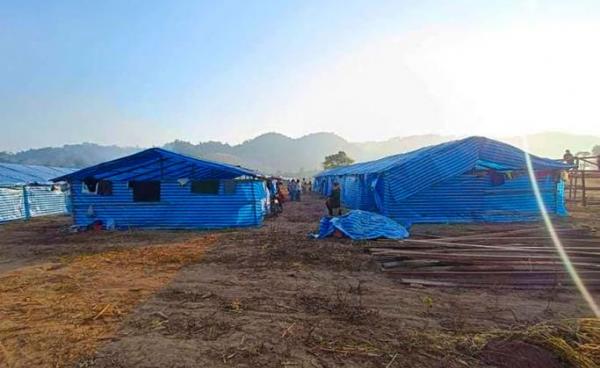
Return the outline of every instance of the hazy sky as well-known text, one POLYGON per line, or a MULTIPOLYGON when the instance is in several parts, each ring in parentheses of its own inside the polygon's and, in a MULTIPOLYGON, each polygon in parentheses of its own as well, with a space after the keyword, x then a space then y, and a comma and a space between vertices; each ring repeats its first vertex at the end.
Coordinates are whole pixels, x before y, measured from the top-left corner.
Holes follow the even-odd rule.
POLYGON ((565 130, 587 134, 600 134, 600 1, 401 1, 349 0, 197 1, 0 1, 0 151, 87 141, 123 145, 158 145, 177 138, 191 141, 220 140, 235 143, 271 130, 295 136, 317 131, 333 131, 352 141, 379 140, 394 136, 426 133, 473 134, 500 136, 551 130, 565 130))

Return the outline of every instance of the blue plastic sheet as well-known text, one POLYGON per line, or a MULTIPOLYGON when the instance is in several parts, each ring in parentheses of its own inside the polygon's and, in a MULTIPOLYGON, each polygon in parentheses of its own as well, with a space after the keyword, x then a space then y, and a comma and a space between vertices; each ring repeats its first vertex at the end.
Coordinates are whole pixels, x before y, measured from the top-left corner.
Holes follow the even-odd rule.
POLYGON ((42 166, 36 165, 28 165, 5 163, 0 163, 0 185, 20 185, 36 183, 41 184, 50 183, 52 178, 61 175, 65 175, 74 172, 75 169, 42 166))
POLYGON ((403 239, 409 236, 408 230, 403 226, 391 219, 387 217, 371 212, 359 210, 353 210, 345 215, 338 217, 323 217, 320 222, 320 228, 317 237, 322 238, 330 236, 337 230, 346 236, 354 240, 362 240, 382 238, 397 239, 403 239))

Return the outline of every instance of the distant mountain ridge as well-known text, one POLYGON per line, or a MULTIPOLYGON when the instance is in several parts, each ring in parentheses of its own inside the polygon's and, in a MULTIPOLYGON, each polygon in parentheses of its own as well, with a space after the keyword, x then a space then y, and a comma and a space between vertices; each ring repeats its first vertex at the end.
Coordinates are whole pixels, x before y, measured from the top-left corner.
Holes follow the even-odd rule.
POLYGON ((36 149, 32 149, 16 153, 0 152, 0 162, 4 162, 26 164, 50 166, 74 168, 81 168, 123 156, 139 151, 142 148, 97 145, 93 143, 83 143, 81 144, 65 145, 61 147, 49 147, 36 149))
MULTIPOLYGON (((165 144, 163 148, 194 157, 226 162, 259 170, 265 173, 294 176, 309 176, 321 170, 321 164, 325 156, 342 150, 358 162, 370 160, 394 154, 406 152, 425 146, 460 138, 460 136, 438 135, 418 135, 392 138, 384 141, 374 142, 350 142, 333 133, 320 132, 306 135, 299 138, 291 138, 279 133, 265 133, 235 146, 215 141, 202 142, 195 144, 186 141, 178 140, 165 144)), ((104 146, 91 143, 78 144, 27 150, 16 153, 0 152, 0 162, 6 162, 52 166, 81 168, 134 153, 145 148, 139 147, 104 146)), ((600 137, 556 132, 547 132, 527 136, 530 152, 536 155, 553 158, 560 158, 567 147, 574 153, 591 150, 594 145, 600 144, 600 137)), ((522 146, 522 137, 507 137, 499 139, 515 146, 522 146)))

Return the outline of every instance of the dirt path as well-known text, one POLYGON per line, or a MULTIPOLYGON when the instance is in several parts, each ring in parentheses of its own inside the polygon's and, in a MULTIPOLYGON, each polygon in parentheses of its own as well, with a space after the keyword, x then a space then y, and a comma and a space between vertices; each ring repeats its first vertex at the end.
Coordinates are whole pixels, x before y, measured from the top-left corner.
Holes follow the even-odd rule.
POLYGON ((401 285, 381 273, 360 244, 344 240, 313 240, 307 238, 307 233, 314 230, 322 211, 322 200, 307 196, 304 202, 287 204, 283 215, 258 229, 224 233, 200 261, 182 270, 172 282, 129 315, 115 340, 106 344, 96 355, 79 361, 82 367, 367 367, 475 367, 502 362, 516 367, 537 365, 519 365, 504 356, 510 355, 511 345, 497 343, 493 351, 483 349, 488 340, 513 336, 522 357, 528 354, 547 366, 553 362, 561 365, 559 357, 544 348, 520 341, 534 335, 528 328, 547 322, 550 336, 561 331, 552 329, 553 322, 589 315, 589 311, 577 295, 556 290, 531 292, 487 289, 462 289, 418 288, 401 285))

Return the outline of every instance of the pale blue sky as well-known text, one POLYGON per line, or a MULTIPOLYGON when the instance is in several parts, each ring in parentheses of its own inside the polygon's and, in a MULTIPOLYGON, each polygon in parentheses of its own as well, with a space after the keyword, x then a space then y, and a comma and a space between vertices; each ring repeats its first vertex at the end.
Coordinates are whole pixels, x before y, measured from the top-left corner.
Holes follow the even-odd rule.
POLYGON ((177 138, 195 142, 215 139, 235 143, 271 130, 297 137, 315 131, 333 131, 351 140, 375 140, 393 136, 425 133, 507 135, 573 126, 577 122, 577 132, 600 134, 600 113, 598 105, 600 17, 598 2, 518 1, 142 1, 0 1, 0 151, 88 141, 106 144, 135 145, 158 145, 177 138))

